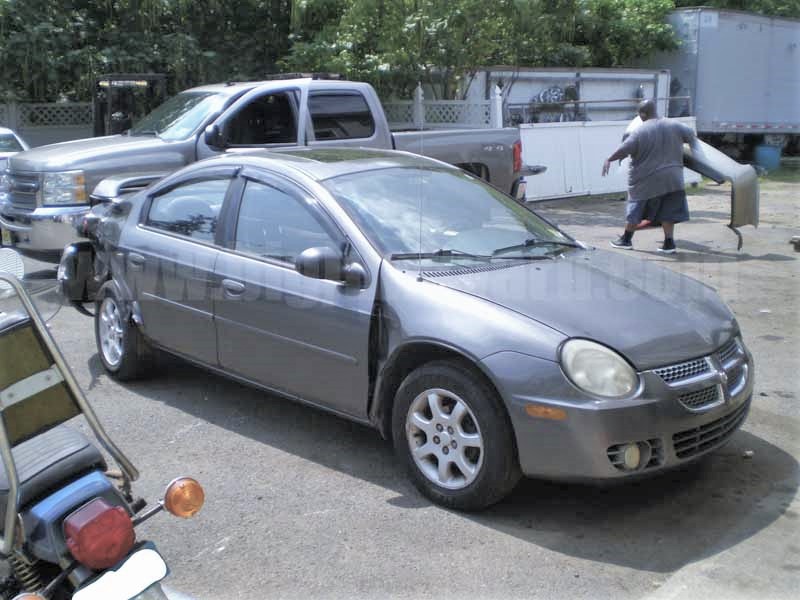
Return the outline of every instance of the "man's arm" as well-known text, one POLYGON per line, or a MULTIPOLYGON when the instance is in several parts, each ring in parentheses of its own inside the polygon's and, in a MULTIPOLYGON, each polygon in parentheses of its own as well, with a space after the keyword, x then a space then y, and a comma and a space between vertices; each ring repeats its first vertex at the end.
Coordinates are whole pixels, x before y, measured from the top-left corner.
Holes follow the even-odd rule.
POLYGON ((617 160, 620 160, 631 154, 629 152, 628 141, 633 137, 629 137, 623 144, 619 146, 615 152, 606 159, 603 165, 602 172, 602 176, 606 176, 609 171, 611 163, 617 160))

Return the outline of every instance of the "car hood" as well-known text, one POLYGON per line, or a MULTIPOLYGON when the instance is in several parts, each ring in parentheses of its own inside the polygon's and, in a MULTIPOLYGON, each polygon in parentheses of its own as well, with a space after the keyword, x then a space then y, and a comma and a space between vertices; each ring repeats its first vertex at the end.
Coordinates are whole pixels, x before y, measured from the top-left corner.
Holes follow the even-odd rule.
POLYGON ((115 135, 103 137, 84 139, 43 146, 19 153, 9 158, 9 169, 17 171, 31 171, 35 172, 77 169, 85 169, 88 179, 97 174, 135 172, 149 170, 165 171, 182 166, 185 161, 181 152, 180 143, 164 141, 154 136, 137 136, 115 135))
POLYGON ((457 273, 429 272, 430 281, 476 296, 524 315, 569 336, 592 339, 617 350, 641 371, 712 353, 739 330, 735 318, 713 289, 695 280, 646 261, 611 252, 595 250, 569 250, 556 259, 527 262, 506 268, 487 269, 457 269, 457 273))

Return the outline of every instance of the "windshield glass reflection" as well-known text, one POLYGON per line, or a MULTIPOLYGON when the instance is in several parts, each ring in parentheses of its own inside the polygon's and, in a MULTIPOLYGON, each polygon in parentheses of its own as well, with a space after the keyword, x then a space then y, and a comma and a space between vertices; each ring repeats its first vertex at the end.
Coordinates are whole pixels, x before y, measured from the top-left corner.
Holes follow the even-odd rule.
MULTIPOLYGON (((572 242, 570 238, 523 206, 476 178, 459 171, 442 169, 389 168, 376 171, 369 171, 338 176, 323 182, 376 248, 384 255, 433 254, 440 256, 490 256, 497 250, 519 245, 518 253, 541 253, 553 250, 547 243, 560 244, 572 242), (543 244, 530 245, 531 239, 540 240, 543 244)), ((502 256, 509 257, 514 254, 506 250, 502 256)))

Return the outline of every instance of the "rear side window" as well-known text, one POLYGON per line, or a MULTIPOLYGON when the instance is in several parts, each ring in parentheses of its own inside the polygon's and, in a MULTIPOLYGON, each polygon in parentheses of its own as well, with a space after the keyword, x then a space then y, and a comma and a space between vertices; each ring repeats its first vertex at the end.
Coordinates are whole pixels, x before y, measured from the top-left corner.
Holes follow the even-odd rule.
POLYGON ((178 186, 165 193, 153 198, 145 225, 201 241, 213 243, 220 211, 231 179, 227 178, 210 179, 195 181, 178 186))
POLYGON ((315 137, 317 141, 366 138, 371 137, 375 130, 375 123, 366 101, 362 95, 356 92, 347 93, 313 93, 309 99, 309 109, 314 129, 315 137))

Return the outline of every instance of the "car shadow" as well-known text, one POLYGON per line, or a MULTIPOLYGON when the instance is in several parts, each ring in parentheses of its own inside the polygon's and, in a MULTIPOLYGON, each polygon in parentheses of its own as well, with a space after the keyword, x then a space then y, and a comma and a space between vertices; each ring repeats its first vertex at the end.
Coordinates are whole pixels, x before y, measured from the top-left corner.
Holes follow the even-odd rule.
MULTIPOLYGON (((798 488, 800 469, 796 460, 778 447, 751 433, 738 431, 728 445, 697 463, 644 480, 603 486, 560 483, 524 479, 506 500, 480 513, 455 513, 476 523, 532 544, 571 556, 657 572, 671 572, 687 564, 718 553, 759 532, 785 513, 798 488)), ((394 458, 391 445, 370 428, 234 382, 170 358, 158 376, 126 386, 137 394, 171 406, 241 436, 396 492, 390 503, 403 509, 430 508, 430 503, 415 490, 394 458)), ((89 365, 93 378, 101 377, 102 367, 96 354, 89 365)))

